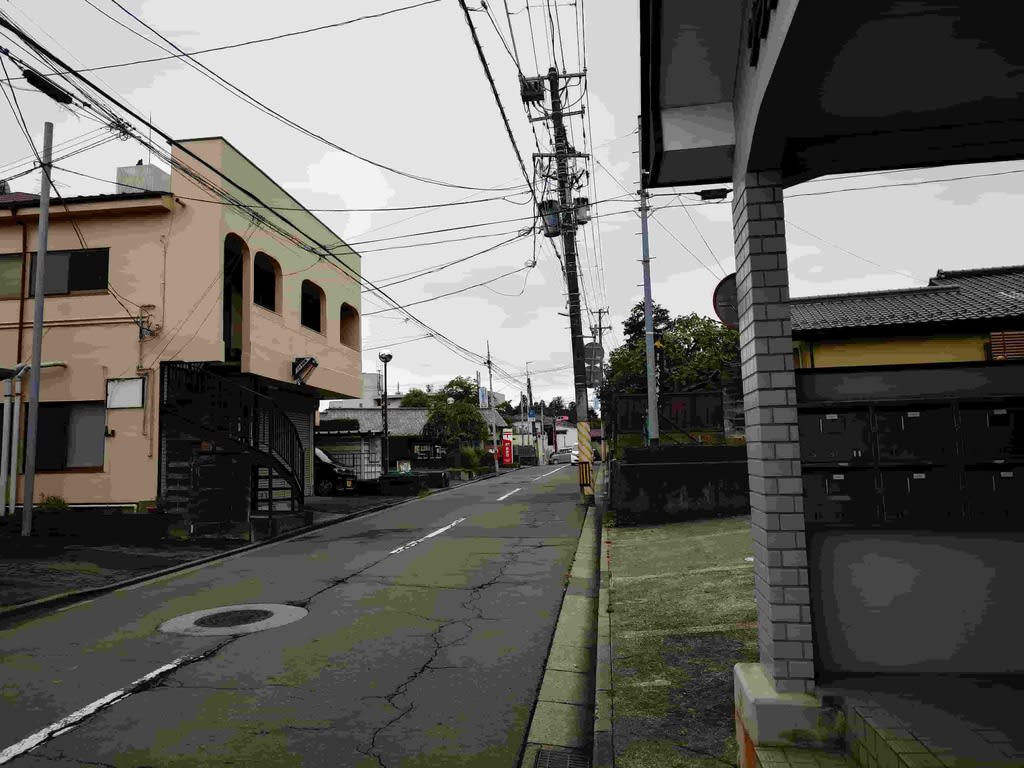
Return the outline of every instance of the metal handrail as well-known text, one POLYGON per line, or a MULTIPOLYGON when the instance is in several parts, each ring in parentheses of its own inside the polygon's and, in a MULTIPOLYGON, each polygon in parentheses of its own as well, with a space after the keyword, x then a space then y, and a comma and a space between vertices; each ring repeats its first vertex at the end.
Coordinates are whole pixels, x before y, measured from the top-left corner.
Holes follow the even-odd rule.
POLYGON ((273 399, 237 384, 208 370, 200 363, 173 361, 161 365, 161 403, 170 406, 175 399, 186 397, 192 399, 197 407, 191 410, 197 415, 188 419, 209 430, 226 434, 232 440, 273 458, 285 468, 300 498, 303 494, 305 477, 305 454, 295 424, 273 399))

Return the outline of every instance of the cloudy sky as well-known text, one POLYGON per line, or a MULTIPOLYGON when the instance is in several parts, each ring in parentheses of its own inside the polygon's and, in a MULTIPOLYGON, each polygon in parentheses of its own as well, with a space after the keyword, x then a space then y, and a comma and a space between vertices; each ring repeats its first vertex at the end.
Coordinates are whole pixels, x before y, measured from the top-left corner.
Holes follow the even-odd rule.
MULTIPOLYGON (((198 60, 275 110, 349 150, 408 173, 470 187, 510 187, 524 182, 458 2, 442 0, 392 15, 285 39, 202 55, 198 60)), ((932 184, 921 181, 1024 170, 1024 164, 1011 163, 818 180, 787 190, 791 292, 795 296, 920 286, 938 270, 1022 263, 1016 233, 1023 178, 1019 172, 932 184)), ((589 120, 571 118, 572 140, 579 150, 592 149, 597 162, 589 166, 602 218, 584 227, 581 280, 590 310, 610 312, 605 349, 619 341, 624 314, 642 296, 639 222, 625 193, 635 191, 638 180, 636 130, 639 76, 637 3, 580 0, 556 10, 556 58, 571 71, 581 70, 579 20, 584 14, 589 120)), ((176 138, 223 135, 309 208, 406 207, 504 195, 441 187, 386 172, 308 138, 244 103, 178 60, 100 71, 91 76, 176 138)), ((566 299, 551 242, 527 237, 387 291, 397 301, 412 303, 494 278, 536 260, 537 267, 411 310, 470 351, 484 354, 488 340, 494 359, 520 381, 495 380, 495 389, 516 400, 527 366, 533 372, 534 397, 573 399, 566 299)), ((507 240, 528 222, 512 221, 436 235, 415 233, 531 216, 527 195, 519 190, 502 199, 420 211, 320 215, 362 254, 363 275, 374 281, 459 259, 507 240)), ((418 0, 291 0, 287 3, 258 0, 121 0, 123 6, 189 52, 289 32, 415 4, 418 0)), ((650 229, 654 299, 674 312, 713 315, 711 296, 718 279, 734 269, 729 205, 667 208, 655 214, 650 229)), ((144 28, 110 0, 0 0, 0 8, 71 64, 91 67, 160 56, 144 28)), ((376 370, 378 346, 392 348, 389 382, 402 388, 443 383, 455 375, 474 376, 479 366, 462 360, 392 311, 364 317, 364 371, 376 370)), ((533 127, 544 146, 548 137, 539 122, 530 128, 519 97, 517 71, 483 10, 471 13, 528 169, 535 151, 533 127)), ((519 58, 527 76, 550 65, 552 44, 544 13, 532 11, 533 38, 523 0, 508 0, 519 58)), ((94 133, 98 123, 72 115, 32 89, 17 92, 36 141, 41 143, 43 121, 55 122, 55 143, 94 133)), ((111 180, 117 166, 133 164, 146 153, 133 143, 115 141, 65 161, 68 168, 111 180)), ((23 169, 28 147, 0 101, 0 178, 23 169)), ((56 173, 63 195, 111 192, 111 185, 56 173)), ((38 192, 38 173, 11 181, 14 190, 38 192)), ((494 17, 508 39, 502 0, 491 0, 494 17)), ((383 307, 381 300, 364 294, 363 315, 383 307)), ((654 207, 679 201, 659 196, 654 207)))

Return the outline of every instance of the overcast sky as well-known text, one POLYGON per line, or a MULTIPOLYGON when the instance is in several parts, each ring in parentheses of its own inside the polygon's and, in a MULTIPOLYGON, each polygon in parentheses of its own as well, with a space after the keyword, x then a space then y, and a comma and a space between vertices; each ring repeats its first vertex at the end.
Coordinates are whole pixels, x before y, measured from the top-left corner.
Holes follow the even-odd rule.
MULTIPOLYGON (((413 10, 311 34, 203 55, 200 61, 271 107, 343 147, 409 173, 476 187, 502 187, 522 183, 522 176, 457 0, 443 0, 413 10)), ((938 270, 1019 264, 1017 229, 1022 176, 1018 174, 819 195, 826 191, 1024 169, 1019 162, 820 180, 787 190, 788 245, 792 296, 900 288, 923 284, 938 270)), ((166 61, 98 72, 92 76, 176 138, 223 135, 309 208, 412 206, 497 195, 431 186, 380 170, 301 135, 227 93, 182 62, 166 61)), ((585 2, 590 121, 570 119, 576 148, 594 147, 596 191, 605 217, 584 227, 581 281, 591 310, 610 309, 606 350, 621 339, 621 321, 642 294, 639 223, 623 191, 636 191, 639 64, 637 2, 585 2)), ((467 292, 412 308, 414 314, 472 351, 484 354, 488 340, 495 360, 522 379, 529 364, 535 398, 573 397, 566 298, 550 241, 537 237, 537 267, 467 292)), ((457 259, 507 239, 527 222, 504 223, 460 232, 359 245, 360 241, 532 215, 524 193, 501 200, 420 212, 319 214, 362 255, 363 275, 373 281, 457 259), (391 250, 384 247, 487 233, 487 237, 391 250)), ((258 0, 122 0, 128 9, 188 51, 337 22, 417 2, 413 0, 291 0, 287 3, 258 0)), ((719 278, 735 269, 729 204, 667 209, 656 214, 650 228, 654 299, 675 314, 713 314, 711 295, 719 278)), ((75 66, 96 66, 162 55, 158 49, 105 17, 83 0, 0 0, 0 8, 75 66)), ((474 376, 478 368, 431 340, 409 341, 423 332, 391 311, 363 320, 363 371, 376 370, 379 345, 390 345, 394 358, 388 369, 391 389, 443 383, 455 375, 474 376)), ((527 238, 388 291, 393 298, 407 304, 493 278, 533 260, 533 240, 527 238)), ((519 97, 517 73, 485 12, 471 13, 528 168, 536 146, 519 97)), ((72 115, 32 89, 17 93, 39 144, 45 119, 55 122, 55 143, 94 131, 98 124, 72 115)), ((533 12, 534 46, 523 0, 508 0, 519 54, 525 72, 548 67, 551 47, 540 11, 533 12)), ((68 168, 108 179, 146 155, 135 143, 116 141, 64 162, 68 168)), ((11 165, 30 153, 4 103, 0 101, 0 178, 24 167, 11 165)), ((578 71, 577 4, 557 10, 567 70, 578 71)), ((113 192, 113 186, 55 173, 62 195, 113 192)), ((90 2, 140 33, 145 30, 109 0, 90 2)), ((12 181, 14 190, 39 192, 39 174, 12 181)), ((520 385, 496 378, 494 389, 517 401, 520 385)), ((502 0, 490 0, 500 25, 506 24, 502 0)), ((364 295, 364 316, 383 304, 364 295)), ((660 196, 654 207, 679 201, 660 196)))

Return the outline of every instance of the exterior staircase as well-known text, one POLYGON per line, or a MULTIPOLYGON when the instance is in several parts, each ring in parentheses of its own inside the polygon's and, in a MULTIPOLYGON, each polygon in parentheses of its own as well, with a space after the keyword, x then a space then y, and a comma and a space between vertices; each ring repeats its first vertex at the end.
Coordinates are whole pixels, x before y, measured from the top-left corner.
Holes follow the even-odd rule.
POLYGON ((208 364, 173 361, 161 363, 161 430, 169 446, 177 443, 178 451, 167 451, 163 468, 165 481, 164 507, 185 509, 192 529, 226 526, 238 522, 239 499, 249 500, 244 515, 252 537, 275 535, 286 517, 308 522, 304 504, 305 453, 297 429, 285 411, 272 399, 208 369, 208 364), (200 450, 200 441, 208 443, 200 450))

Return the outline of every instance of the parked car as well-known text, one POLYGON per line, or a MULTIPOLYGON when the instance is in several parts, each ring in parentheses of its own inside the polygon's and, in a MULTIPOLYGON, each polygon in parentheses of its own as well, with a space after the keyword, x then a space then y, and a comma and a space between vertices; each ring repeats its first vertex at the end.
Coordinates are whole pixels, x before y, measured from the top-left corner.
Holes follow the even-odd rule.
POLYGON ((314 493, 320 497, 355 491, 357 477, 356 472, 352 469, 338 465, 321 449, 314 448, 314 493))
POLYGON ((576 449, 567 447, 553 452, 549 455, 549 463, 554 464, 570 463, 575 464, 578 462, 578 453, 576 449))

